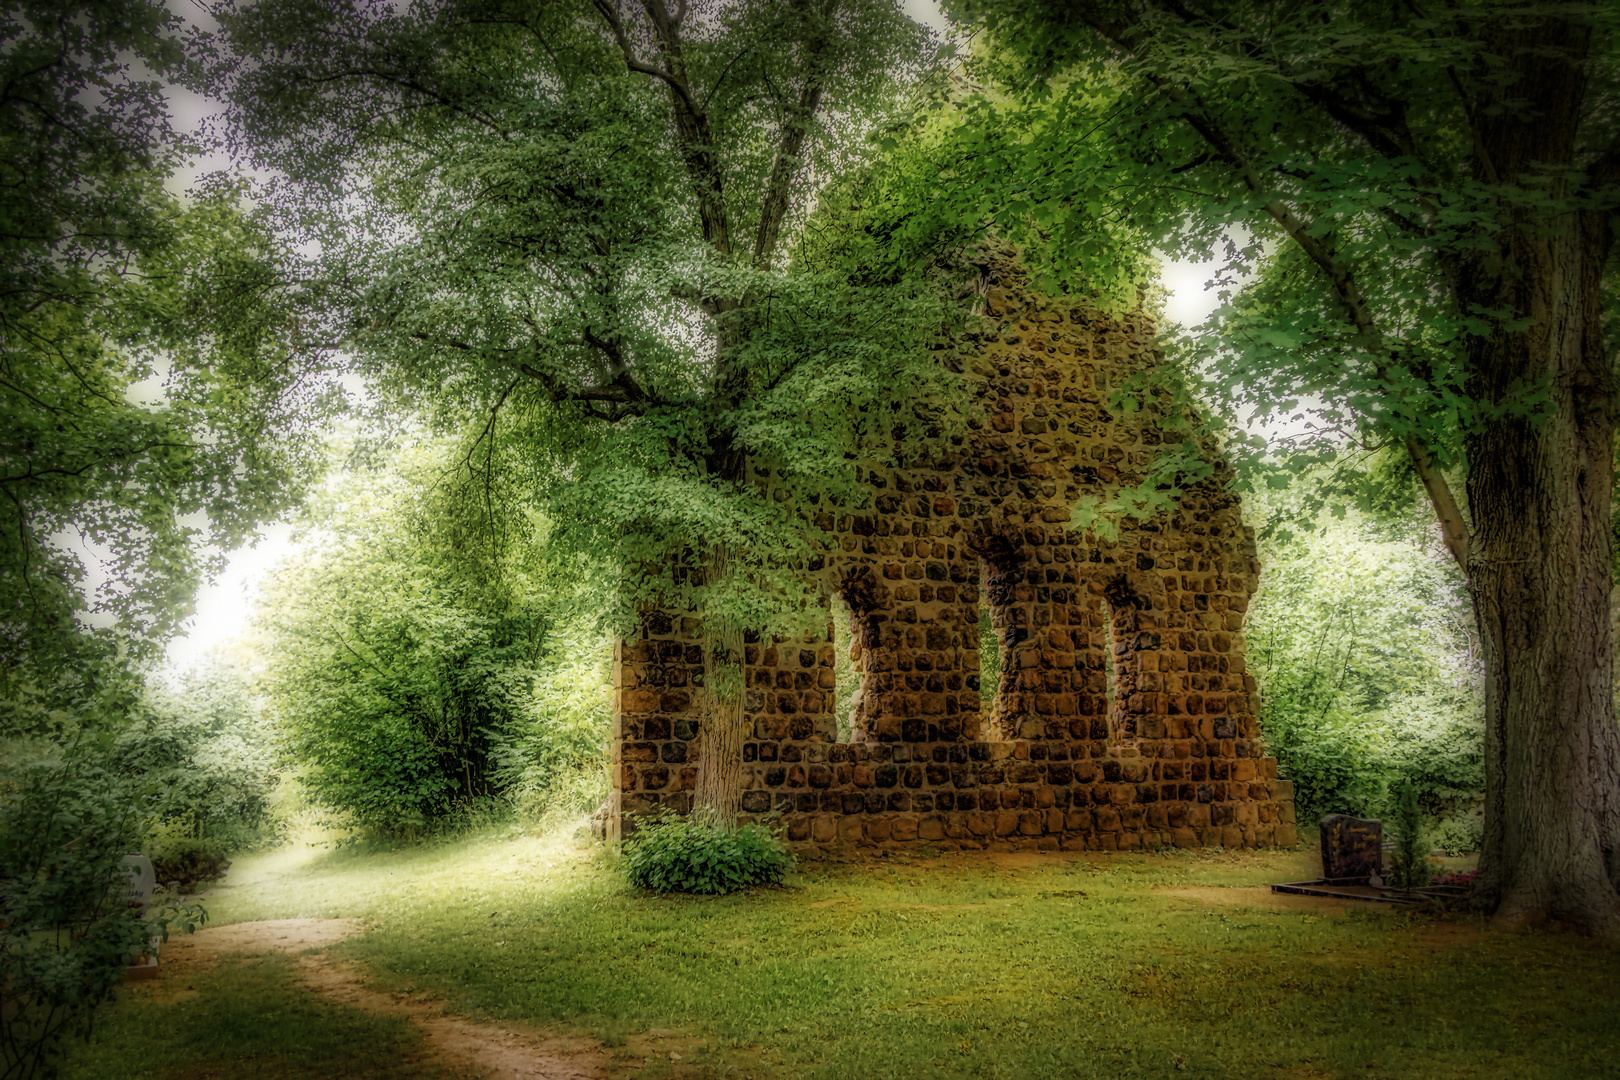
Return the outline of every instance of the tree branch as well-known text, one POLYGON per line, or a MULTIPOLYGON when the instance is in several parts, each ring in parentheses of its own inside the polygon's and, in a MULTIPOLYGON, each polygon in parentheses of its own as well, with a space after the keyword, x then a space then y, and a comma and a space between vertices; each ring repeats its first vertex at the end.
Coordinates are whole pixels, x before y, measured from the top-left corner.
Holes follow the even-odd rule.
MULTIPOLYGON (((790 203, 793 180, 801 168, 803 147, 823 93, 826 55, 832 34, 832 24, 837 12, 839 0, 828 0, 824 9, 814 14, 818 23, 808 44, 805 79, 797 102, 788 109, 783 121, 779 142, 766 191, 754 246, 753 261, 758 270, 767 267, 790 203)), ((804 15, 805 0, 793 4, 804 15)))
POLYGON ((614 0, 592 0, 611 31, 629 70, 647 74, 662 81, 670 92, 678 143, 697 202, 705 241, 722 255, 731 256, 733 247, 729 219, 713 134, 706 114, 693 95, 683 59, 680 25, 685 16, 684 2, 672 17, 662 0, 644 0, 644 6, 667 67, 663 70, 638 59, 614 0))
MULTIPOLYGON (((1146 78, 1182 110, 1182 117, 1232 170, 1251 193, 1264 199, 1263 209, 1305 253, 1329 281, 1334 294, 1370 354, 1389 357, 1389 351, 1372 310, 1364 298, 1350 268, 1337 260, 1330 242, 1319 236, 1265 183, 1258 170, 1201 100, 1187 89, 1154 72, 1143 71, 1146 78)), ((1429 448, 1412 432, 1405 435, 1404 444, 1441 525, 1449 553, 1466 569, 1467 530, 1457 503, 1429 448)), ((1128 41, 1135 27, 1104 22, 1088 11, 1082 16, 1092 28, 1119 49, 1135 55, 1137 51, 1128 41)), ((1385 380, 1387 361, 1376 369, 1381 381, 1385 380)))

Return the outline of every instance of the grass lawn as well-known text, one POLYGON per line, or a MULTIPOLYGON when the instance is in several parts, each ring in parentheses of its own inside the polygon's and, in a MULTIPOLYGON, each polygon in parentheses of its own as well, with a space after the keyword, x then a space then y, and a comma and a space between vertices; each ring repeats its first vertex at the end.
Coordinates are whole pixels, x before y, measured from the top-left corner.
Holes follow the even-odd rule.
MULTIPOLYGON (((930 1077, 1423 1078, 1620 1077, 1620 950, 1562 933, 1486 934, 1470 918, 1411 915, 1368 906, 1342 914, 1306 906, 1275 908, 1256 886, 1315 875, 1312 853, 924 855, 805 865, 786 888, 713 899, 655 898, 628 891, 605 858, 553 838, 509 834, 403 851, 288 851, 242 860, 206 902, 214 922, 303 917, 359 917, 372 929, 331 949, 360 965, 379 990, 435 994, 464 1015, 593 1036, 611 1049, 651 1027, 681 1034, 681 1063, 618 1061, 617 1075, 836 1078, 930 1077)), ((95 1043, 77 1050, 65 1077, 434 1076, 409 1029, 315 997, 273 956, 219 967, 183 1000, 127 990, 105 1016, 95 1043), (308 1050, 281 1045, 246 1020, 257 1010, 299 1020, 312 1033, 308 1050)))

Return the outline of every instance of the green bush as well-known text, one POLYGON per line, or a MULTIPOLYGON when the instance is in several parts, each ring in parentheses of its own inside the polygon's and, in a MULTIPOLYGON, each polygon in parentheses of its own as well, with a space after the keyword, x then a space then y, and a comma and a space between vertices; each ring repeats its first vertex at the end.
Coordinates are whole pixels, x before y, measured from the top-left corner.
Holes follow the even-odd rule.
MULTIPOLYGON (((1278 758, 1280 775, 1295 782, 1298 810, 1307 819, 1333 813, 1378 817, 1389 810, 1389 793, 1407 780, 1415 786, 1420 809, 1431 818, 1449 818, 1472 804, 1484 785, 1482 674, 1466 592, 1456 568, 1427 548, 1425 529, 1353 510, 1336 517, 1321 513, 1307 535, 1280 528, 1261 545, 1266 572, 1246 626, 1247 663, 1261 690, 1260 726, 1267 750, 1278 758)), ((1305 493, 1252 498, 1246 508, 1276 522, 1295 520, 1305 493)))
POLYGON ((1339 812, 1362 818, 1377 813, 1383 803, 1390 772, 1383 746, 1385 733, 1375 720, 1331 708, 1315 714, 1293 712, 1283 709, 1263 708, 1262 724, 1267 750, 1278 759, 1279 774, 1294 781, 1299 811, 1314 818, 1339 812))
POLYGON ((674 892, 721 894, 754 885, 777 884, 795 867, 795 860, 776 831, 751 821, 734 830, 697 817, 685 818, 666 812, 638 821, 635 835, 623 844, 621 865, 630 884, 659 893, 674 892))
POLYGON ((1436 822, 1431 826, 1428 834, 1433 847, 1444 850, 1453 855, 1475 854, 1482 849, 1484 840, 1483 812, 1479 807, 1455 813, 1436 822))
POLYGON ((297 772, 302 796, 334 823, 391 840, 453 834, 489 817, 494 799, 538 817, 556 800, 592 788, 605 796, 606 736, 610 726, 611 648, 603 631, 592 629, 600 608, 588 568, 547 562, 541 526, 519 502, 488 502, 485 481, 465 472, 468 451, 451 442, 426 439, 374 453, 374 460, 335 471, 306 511, 315 530, 299 555, 281 565, 261 593, 258 618, 269 661, 262 684, 276 721, 284 764, 297 772))
POLYGON ((1428 849, 1423 842, 1423 818, 1416 783, 1404 778, 1398 781, 1392 794, 1389 816, 1395 843, 1392 862, 1391 883, 1396 887, 1409 890, 1427 883, 1429 876, 1426 858, 1428 849))
POLYGON ((167 902, 148 909, 146 921, 134 917, 126 898, 127 881, 119 866, 142 832, 151 786, 106 769, 116 733, 86 724, 64 745, 45 740, 0 744, 6 766, 0 778, 0 1076, 22 1078, 52 1074, 53 1062, 65 1035, 88 1030, 94 1013, 124 974, 124 967, 156 937, 166 938, 172 925, 190 932, 205 918, 201 908, 167 902))
POLYGON ((228 855, 234 848, 229 842, 214 838, 199 838, 158 834, 156 839, 151 843, 147 853, 152 862, 157 883, 165 886, 174 885, 182 893, 194 892, 199 884, 221 877, 231 864, 228 855))
POLYGON ((119 729, 106 764, 121 775, 140 779, 153 793, 143 807, 150 819, 149 835, 136 845, 158 863, 164 850, 186 842, 195 850, 207 849, 219 859, 230 853, 261 846, 276 838, 270 803, 279 781, 272 724, 254 699, 242 672, 214 657, 166 683, 148 679, 119 729))

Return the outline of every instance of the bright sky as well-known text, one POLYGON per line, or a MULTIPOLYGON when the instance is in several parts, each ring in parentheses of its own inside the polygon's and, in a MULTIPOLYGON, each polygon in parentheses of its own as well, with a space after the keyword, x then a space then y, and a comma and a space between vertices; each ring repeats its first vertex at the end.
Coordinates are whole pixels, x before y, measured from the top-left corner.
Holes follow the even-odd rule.
MULTIPOLYGON (((170 665, 182 670, 201 660, 210 650, 224 645, 246 629, 260 585, 274 565, 293 551, 292 525, 276 522, 263 528, 255 545, 234 551, 221 578, 200 588, 188 634, 172 642, 167 652, 170 665)), ((1215 291, 1206 292, 1203 285, 1213 272, 1215 263, 1166 262, 1162 282, 1170 294, 1166 304, 1167 317, 1188 327, 1200 324, 1217 303, 1215 291)), ((191 132, 218 108, 207 100, 177 88, 171 90, 170 101, 178 127, 191 132)), ((943 33, 947 27, 936 0, 904 0, 905 11, 914 19, 943 33)), ((195 170, 175 178, 170 187, 184 191, 201 173, 231 167, 228 156, 213 155, 198 162, 195 170)), ((169 0, 170 9, 201 25, 212 22, 191 0, 169 0)))

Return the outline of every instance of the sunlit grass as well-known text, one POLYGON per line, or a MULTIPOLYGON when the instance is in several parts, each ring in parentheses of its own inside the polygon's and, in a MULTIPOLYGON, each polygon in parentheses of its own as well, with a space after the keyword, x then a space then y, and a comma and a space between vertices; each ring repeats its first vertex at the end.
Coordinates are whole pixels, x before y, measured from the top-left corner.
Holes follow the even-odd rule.
POLYGON ((468 1015, 587 1031, 613 1047, 646 1028, 678 1029, 714 1047, 703 1069, 811 1077, 1592 1077, 1619 1074, 1620 1018, 1612 949, 1561 934, 1485 935, 1464 916, 1444 920, 1371 909, 1340 917, 1307 911, 1213 905, 1172 891, 1185 886, 1249 887, 1313 875, 1310 853, 1173 853, 1095 857, 1032 855, 991 863, 979 856, 933 855, 805 866, 781 889, 711 899, 650 897, 627 890, 606 859, 564 838, 493 833, 459 843, 404 850, 305 850, 244 859, 207 901, 216 921, 311 916, 363 917, 372 932, 339 947, 386 989, 430 991, 468 1015))

